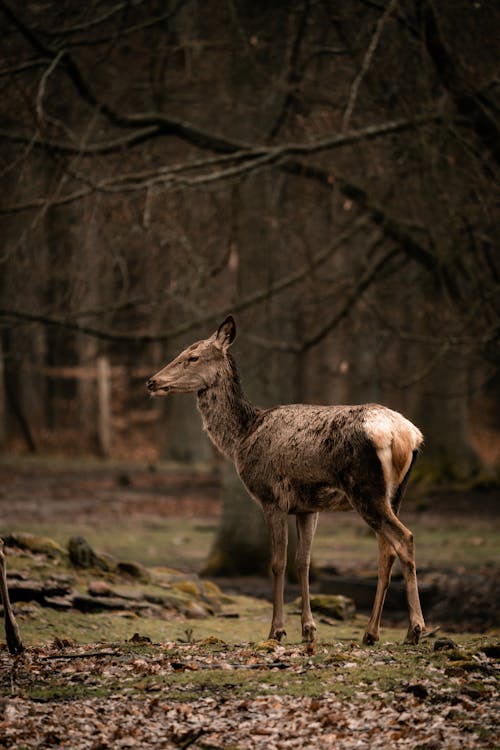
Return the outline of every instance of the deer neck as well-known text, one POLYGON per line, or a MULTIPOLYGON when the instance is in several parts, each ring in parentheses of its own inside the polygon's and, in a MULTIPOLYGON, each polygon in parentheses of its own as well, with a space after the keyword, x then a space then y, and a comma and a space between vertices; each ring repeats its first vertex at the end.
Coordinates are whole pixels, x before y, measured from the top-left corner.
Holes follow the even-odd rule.
POLYGON ((213 443, 223 454, 232 459, 239 443, 249 432, 252 424, 259 410, 248 401, 243 392, 236 367, 233 358, 229 356, 220 370, 215 384, 198 392, 197 404, 201 414, 204 428, 213 443))

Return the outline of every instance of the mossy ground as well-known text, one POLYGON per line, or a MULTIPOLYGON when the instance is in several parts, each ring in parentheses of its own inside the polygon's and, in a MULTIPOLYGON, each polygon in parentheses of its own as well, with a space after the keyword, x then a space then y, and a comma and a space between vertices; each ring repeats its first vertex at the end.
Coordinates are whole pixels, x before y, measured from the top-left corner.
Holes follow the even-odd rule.
MULTIPOLYGON (((267 694, 315 698, 331 693, 346 699, 372 699, 377 692, 381 696, 403 692, 411 685, 421 685, 425 695, 434 691, 462 690, 465 685, 470 695, 478 697, 491 693, 495 679, 484 680, 485 675, 494 675, 494 660, 485 660, 484 649, 500 642, 497 635, 455 637, 460 651, 434 651, 434 640, 430 639, 413 648, 384 638, 376 646, 367 648, 347 637, 340 641, 341 633, 353 633, 352 625, 342 627, 333 639, 320 639, 313 649, 301 643, 243 642, 228 642, 211 634, 204 639, 203 633, 214 628, 201 627, 190 635, 190 643, 183 642, 184 633, 179 632, 179 639, 138 645, 123 640, 103 641, 96 635, 91 647, 82 649, 74 643, 65 649, 57 650, 50 642, 28 650, 26 668, 19 659, 10 674, 10 680, 1 680, 0 695, 20 694, 25 699, 44 701, 85 699, 118 695, 133 697, 162 693, 172 700, 192 701, 204 694, 230 698, 252 698, 267 694)), ((96 618, 90 625, 99 628, 110 621, 96 618)), ((155 622, 148 622, 148 634, 155 636, 155 622)), ((130 628, 124 627, 123 636, 130 634, 130 628)), ((393 630, 392 635, 400 638, 402 633, 393 630)), ((123 629, 119 625, 113 632, 117 634, 123 629)))
MULTIPOLYGON (((318 638, 314 648, 300 642, 300 617, 294 602, 286 606, 288 636, 281 644, 266 640, 271 617, 271 604, 264 600, 246 596, 223 596, 219 612, 206 618, 192 619, 171 611, 161 617, 124 611, 88 613, 73 611, 60 611, 31 602, 16 604, 18 621, 29 660, 49 658, 42 672, 28 670, 29 677, 18 684, 4 672, 0 694, 7 696, 21 686, 23 698, 41 701, 88 699, 118 694, 135 697, 146 694, 168 694, 169 699, 187 701, 206 694, 244 698, 268 693, 315 698, 330 692, 348 698, 361 693, 368 697, 375 690, 384 694, 403 690, 404 685, 422 680, 442 689, 453 675, 470 680, 472 670, 479 693, 482 685, 481 665, 476 659, 482 648, 499 643, 498 634, 453 633, 456 648, 443 651, 434 651, 435 638, 424 639, 416 648, 403 644, 406 631, 404 627, 383 627, 380 642, 373 647, 360 646, 367 617, 359 614, 346 621, 323 620, 317 613, 318 638), (66 676, 63 669, 66 656, 74 666, 66 676), (168 664, 179 664, 179 669, 149 668, 168 664), (107 675, 105 664, 113 664, 107 675), (85 659, 88 653, 98 656, 85 659)), ((22 554, 8 559, 23 569, 23 560, 31 561, 33 573, 68 570, 61 561, 34 559, 22 554)), ((117 581, 116 577, 110 582, 124 593, 132 594, 139 589, 144 593, 157 594, 161 589, 154 584, 117 581)), ((74 586, 83 591, 97 571, 74 571, 74 586)), ((18 661, 18 676, 22 671, 22 659, 18 661)))
MULTIPOLYGON (((119 713, 123 725, 132 710, 138 714, 134 726, 149 732, 157 707, 189 723, 187 705, 203 712, 207 734, 225 710, 236 733, 242 705, 253 702, 249 712, 264 710, 265 724, 273 723, 265 701, 280 700, 286 726, 305 711, 309 723, 322 715, 321 731, 330 732, 330 706, 337 709, 335 731, 343 733, 343 743, 357 740, 351 726, 340 727, 354 715, 371 732, 385 706, 392 718, 386 746, 396 746, 407 730, 413 746, 428 747, 427 729, 438 712, 443 712, 443 738, 450 729, 455 732, 451 741, 441 747, 495 747, 494 702, 497 691, 499 633, 452 632, 455 648, 434 651, 435 638, 424 639, 418 646, 404 646, 405 626, 393 627, 388 617, 383 624, 380 642, 372 647, 360 646, 367 616, 359 614, 346 621, 333 623, 317 614, 318 640, 314 648, 300 642, 300 619, 294 603, 287 604, 287 638, 282 644, 266 641, 271 617, 271 603, 253 596, 225 595, 212 615, 193 619, 174 609, 139 613, 128 611, 85 613, 73 610, 60 611, 31 602, 15 604, 26 655, 15 659, 0 649, 0 698, 13 714, 4 727, 13 741, 7 747, 35 747, 40 737, 48 747, 60 736, 61 716, 71 715, 74 728, 86 711, 99 724, 101 712, 113 712, 101 726, 109 747, 116 740, 106 733, 119 713), (404 717, 420 716, 418 732, 404 717)), ((150 567, 160 565, 195 573, 202 568, 217 528, 217 515, 162 515, 160 504, 151 512, 140 512, 140 495, 132 513, 114 512, 104 495, 96 498, 89 513, 78 513, 71 519, 64 511, 64 495, 48 514, 21 514, 8 494, 0 534, 21 530, 49 536, 65 547, 70 535, 84 535, 93 547, 123 560, 134 560, 150 567)), ((433 516, 410 509, 408 523, 416 536, 419 567, 450 567, 468 571, 496 565, 500 534, 494 514, 449 515, 433 516)), ((376 572, 376 544, 372 535, 354 514, 338 514, 321 518, 315 545, 315 563, 363 572, 376 572)), ((96 577, 130 596, 140 590, 154 596, 166 593, 155 582, 135 581, 109 572, 73 569, 66 556, 8 554, 8 568, 40 581, 55 575, 71 578, 73 590, 84 593, 96 577)), ((191 742, 191 735, 177 736, 168 721, 163 727, 168 748, 191 742)), ((187 599, 196 592, 189 577, 175 595, 187 599)), ((86 728, 82 728, 73 747, 87 747, 86 728)), ((244 747, 243 733, 239 741, 227 740, 224 749, 244 747)), ((42 482, 41 497, 51 496, 42 482)), ((152 747, 151 740, 144 739, 140 747, 152 747)), ((366 735, 367 748, 376 735, 366 735)), ((124 496, 131 498, 130 488, 123 488, 124 496)), ((200 742, 200 747, 222 747, 200 742)))

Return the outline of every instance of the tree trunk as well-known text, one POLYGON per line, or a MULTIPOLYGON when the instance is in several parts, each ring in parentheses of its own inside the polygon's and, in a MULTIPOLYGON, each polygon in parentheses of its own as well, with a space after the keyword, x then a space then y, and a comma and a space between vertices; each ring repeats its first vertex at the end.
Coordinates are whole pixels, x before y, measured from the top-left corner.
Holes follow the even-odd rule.
POLYGON ((223 508, 216 539, 208 559, 204 572, 208 575, 228 576, 247 575, 268 575, 270 561, 268 533, 261 510, 248 495, 231 463, 225 462, 222 472, 222 486, 223 508))
POLYGON ((5 450, 7 443, 7 426, 6 421, 7 415, 6 406, 5 383, 5 370, 4 366, 3 343, 0 335, 0 453, 5 450))
POLYGON ((208 438, 202 429, 201 418, 196 407, 195 400, 192 395, 177 395, 169 397, 166 407, 166 418, 161 422, 166 425, 167 439, 163 441, 165 448, 162 457, 167 460, 188 464, 209 462, 214 460, 214 450, 208 438))
MULTIPOLYGON (((235 354, 247 394, 251 401, 265 407, 297 400, 298 370, 296 355, 263 349, 249 341, 248 332, 257 330, 270 339, 292 339, 294 326, 293 305, 287 306, 282 296, 278 301, 271 297, 259 311, 257 318, 254 312, 239 317, 239 328, 245 330, 244 343, 235 346, 235 354)), ((222 493, 223 505, 221 523, 205 569, 212 575, 232 575, 265 574, 270 570, 270 553, 268 535, 261 508, 251 500, 232 467, 225 467, 223 472, 222 493)), ((237 291, 243 296, 272 284, 274 275, 280 276, 287 265, 287 249, 282 238, 262 235, 260 216, 273 209, 272 204, 279 202, 281 185, 264 180, 259 175, 251 177, 238 191, 236 238, 235 246, 239 248, 237 291)), ((290 528, 288 553, 290 562, 295 550, 295 529, 290 528)))
POLYGON ((423 431, 425 439, 424 447, 418 463, 418 472, 425 480, 441 482, 467 480, 476 474, 480 467, 480 461, 471 444, 468 408, 467 377, 460 354, 448 353, 435 366, 425 383, 415 394, 414 420, 423 431))
MULTIPOLYGON (((410 348, 408 354, 411 366, 406 365, 406 375, 410 374, 410 415, 424 434, 425 443, 415 471, 425 480, 441 482, 467 480, 476 474, 481 463, 471 444, 468 403, 469 397, 470 362, 457 350, 449 347, 443 331, 442 342, 430 347, 423 344, 410 348)), ((435 306, 444 310, 446 305, 442 292, 436 283, 427 283, 421 287, 422 306, 425 310, 426 298, 433 301, 426 305, 431 315, 435 306)), ((424 317, 421 321, 423 335, 431 326, 424 317)))

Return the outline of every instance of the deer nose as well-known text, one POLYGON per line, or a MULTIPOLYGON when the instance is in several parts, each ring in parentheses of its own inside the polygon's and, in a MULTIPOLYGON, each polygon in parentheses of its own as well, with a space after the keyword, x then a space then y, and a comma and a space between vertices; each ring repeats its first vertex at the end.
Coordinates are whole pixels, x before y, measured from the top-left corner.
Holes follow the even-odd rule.
POLYGON ((153 391, 156 390, 156 383, 153 379, 149 379, 146 384, 149 391, 153 391))

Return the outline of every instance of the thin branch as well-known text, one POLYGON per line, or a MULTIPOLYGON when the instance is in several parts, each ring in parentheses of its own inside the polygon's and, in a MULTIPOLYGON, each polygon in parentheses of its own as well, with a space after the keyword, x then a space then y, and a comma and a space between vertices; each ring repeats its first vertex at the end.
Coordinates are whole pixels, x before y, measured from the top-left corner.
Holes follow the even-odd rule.
POLYGON ((303 0, 303 7, 299 14, 299 18, 295 35, 290 47, 288 63, 288 72, 286 78, 286 94, 282 103, 281 109, 271 130, 270 135, 271 140, 277 136, 293 103, 296 93, 296 89, 300 80, 301 74, 298 64, 302 46, 307 28, 307 23, 310 11, 310 0, 303 0))
MULTIPOLYGON (((499 110, 495 102, 482 91, 474 88, 468 84, 458 61, 454 60, 443 37, 436 12, 432 0, 421 0, 418 7, 422 17, 424 32, 424 43, 428 54, 433 63, 437 77, 443 87, 450 93, 466 127, 473 132, 487 153, 491 155, 496 162, 500 162, 500 128, 498 122, 499 110)), ((494 175, 494 171, 486 160, 485 167, 494 175)))
MULTIPOLYGON (((127 27, 120 28, 119 30, 114 29, 113 33, 105 36, 90 38, 86 38, 73 41, 64 39, 64 45, 65 49, 103 45, 109 42, 114 42, 119 34, 120 40, 128 36, 148 28, 156 24, 171 20, 184 5, 187 0, 180 0, 175 7, 165 12, 155 16, 149 17, 137 24, 127 27)), ((56 31, 55 34, 59 35, 61 34, 65 35, 73 33, 73 29, 56 31)), ((143 0, 142 1, 138 4, 142 4, 143 0)))
POLYGON ((27 70, 30 70, 41 67, 45 67, 47 62, 46 57, 41 58, 37 58, 29 60, 26 60, 22 62, 18 62, 14 65, 9 67, 4 68, 0 68, 0 78, 11 76, 21 73, 27 70))
POLYGON ((91 658, 96 658, 115 657, 120 654, 120 650, 103 650, 101 651, 96 650, 82 653, 63 653, 51 654, 39 657, 42 661, 55 660, 67 660, 91 658))
POLYGON ((234 307, 235 311, 238 312, 249 308, 282 292, 301 281, 309 275, 311 271, 318 268, 322 265, 344 244, 353 237, 356 232, 368 223, 368 219, 363 215, 351 223, 348 228, 337 237, 332 245, 325 250, 314 257, 305 265, 262 290, 258 291, 241 302, 234 307))
POLYGON ((393 217, 362 188, 329 170, 294 160, 288 160, 282 165, 282 169, 307 179, 311 179, 323 185, 329 190, 335 185, 344 196, 353 201, 361 210, 369 215, 373 223, 380 228, 388 238, 396 242, 405 255, 434 274, 439 266, 436 256, 413 237, 408 231, 404 224, 393 217))
MULTIPOLYGON (((187 140, 193 135, 198 142, 197 146, 203 141, 207 150, 237 158, 243 158, 272 153, 276 156, 306 155, 343 147, 412 129, 420 125, 439 121, 442 117, 439 112, 434 111, 408 118, 402 118, 372 125, 304 143, 298 142, 285 143, 273 146, 258 145, 226 138, 200 130, 195 125, 165 117, 159 114, 144 115, 140 117, 161 119, 167 129, 163 129, 160 125, 151 124, 135 133, 95 144, 80 145, 25 135, 6 130, 0 130, 0 136, 15 142, 25 143, 33 141, 36 147, 62 153, 83 156, 105 155, 137 144, 158 136, 173 135, 180 137, 184 134, 187 140)), ((188 168, 192 167, 188 161, 188 168)))
POLYGON ((374 55, 379 43, 384 27, 389 16, 394 12, 399 0, 390 0, 382 15, 377 22, 373 35, 365 55, 359 72, 352 84, 350 89, 348 101, 341 123, 341 128, 342 132, 346 131, 349 126, 351 118, 357 99, 360 86, 370 67, 374 55))
POLYGON ((63 35, 65 36, 92 29, 106 22, 113 16, 126 10, 144 5, 146 0, 136 0, 132 1, 128 0, 127 2, 117 4, 107 9, 99 16, 84 23, 75 24, 74 26, 63 28, 54 28, 47 31, 47 33, 54 37, 63 35))
MULTIPOLYGON (((385 267, 398 253, 397 249, 392 249, 368 267, 357 283, 348 294, 342 306, 331 319, 325 323, 311 336, 296 343, 285 342, 274 340, 264 339, 260 337, 250 336, 253 341, 263 348, 278 351, 298 354, 302 354, 320 343, 329 334, 339 326, 342 321, 346 319, 364 293, 374 282, 385 267)), ((378 244, 381 238, 376 238, 374 244, 378 244)))
POLYGON ((430 374, 441 360, 446 356, 450 349, 449 343, 445 340, 440 347, 417 372, 414 372, 409 378, 398 380, 398 386, 401 388, 411 388, 427 379, 430 374))
MULTIPOLYGON (((264 166, 280 163, 280 168, 305 175, 310 167, 286 160, 291 156, 303 156, 316 154, 397 133, 440 118, 438 114, 430 113, 409 119, 394 120, 307 143, 291 143, 268 147, 243 145, 236 142, 225 141, 227 154, 225 159, 221 157, 182 163, 148 173, 143 172, 102 180, 96 183, 91 182, 85 187, 51 200, 41 198, 0 208, 0 213, 6 214, 19 212, 48 205, 52 206, 68 204, 87 196, 93 192, 114 192, 142 190, 154 183, 170 184, 174 188, 185 186, 196 186, 234 177, 264 166), (223 163, 240 162, 219 171, 190 177, 178 176, 183 172, 223 163)), ((331 172, 327 172, 327 179, 331 187, 333 178, 331 172)), ((322 170, 312 169, 311 175, 316 170, 318 175, 322 170)))
POLYGON ((312 348, 319 343, 341 323, 347 317, 358 300, 377 278, 381 272, 388 264, 399 253, 399 249, 392 249, 366 269, 358 282, 353 288, 344 303, 341 309, 328 321, 319 328, 314 334, 303 341, 300 350, 302 352, 312 348))
MULTIPOLYGON (((152 132, 149 136, 158 135, 175 136, 200 148, 218 153, 232 153, 236 151, 244 151, 255 147, 251 144, 230 139, 199 128, 188 122, 171 118, 159 112, 124 114, 115 111, 107 104, 98 100, 68 51, 56 53, 41 42, 37 37, 17 16, 4 0, 0 0, 0 7, 35 49, 39 53, 51 58, 59 54, 65 71, 83 100, 116 127, 123 129, 156 128, 156 133, 152 132)), ((317 142, 316 147, 311 148, 310 144, 298 144, 290 149, 286 145, 282 148, 298 155, 338 147, 381 135, 376 125, 374 133, 370 134, 370 128, 359 131, 354 131, 350 134, 342 133, 333 138, 317 142)), ((386 132, 396 132, 409 126, 408 120, 390 123, 386 132)), ((439 119, 437 113, 422 115, 426 121, 439 119)), ((422 119, 418 117, 411 121, 411 127, 421 123, 422 119)), ((397 1, 391 0, 391 4, 397 1)))
POLYGON ((44 117, 43 102, 45 95, 46 86, 48 79, 59 63, 64 54, 61 50, 53 59, 41 78, 36 99, 36 105, 35 107, 38 121, 40 125, 43 123, 44 117))
POLYGON ((163 342, 173 339, 231 312, 238 313, 251 308, 297 284, 305 278, 312 268, 318 267, 328 260, 337 249, 354 235, 368 220, 364 217, 360 217, 351 224, 344 232, 340 234, 329 248, 316 256, 306 265, 280 279, 270 286, 256 292, 231 307, 219 309, 217 312, 208 314, 180 325, 162 334, 148 334, 144 333, 124 334, 95 328, 78 322, 72 319, 6 308, 0 309, 0 318, 19 320, 26 323, 31 322, 59 328, 88 335, 101 340, 127 342, 137 342, 143 344, 158 342, 163 342))
POLYGON ((39 134, 32 136, 27 136, 19 133, 6 130, 0 130, 0 137, 7 139, 15 143, 31 143, 37 148, 46 150, 57 153, 84 156, 108 155, 134 146, 159 135, 159 129, 155 126, 150 126, 122 136, 98 143, 85 145, 58 141, 47 138, 41 138, 39 134))

